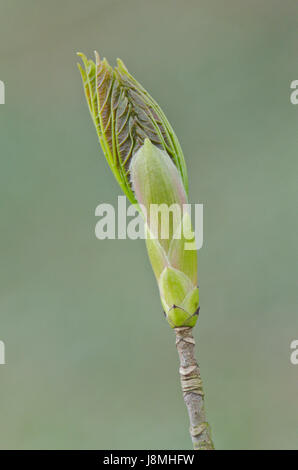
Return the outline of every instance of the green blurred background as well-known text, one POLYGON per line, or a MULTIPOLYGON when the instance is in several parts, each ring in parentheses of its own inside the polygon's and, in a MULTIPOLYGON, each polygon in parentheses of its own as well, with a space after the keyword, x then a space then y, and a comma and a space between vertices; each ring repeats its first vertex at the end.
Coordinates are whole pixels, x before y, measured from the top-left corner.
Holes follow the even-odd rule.
POLYGON ((174 335, 163 318, 158 292, 142 240, 99 241, 95 237, 95 207, 102 202, 116 203, 120 192, 100 149, 84 98, 75 52, 81 50, 90 56, 95 48, 114 65, 116 57, 121 57, 129 69, 163 107, 182 144, 189 171, 191 201, 204 203, 204 246, 199 252, 200 318, 195 333, 206 394, 208 415, 217 449, 298 448, 298 367, 290 364, 290 342, 298 337, 297 300, 297 127, 298 107, 290 103, 290 82, 298 78, 297 49, 297 1, 177 0, 62 0, 42 1, 0 0, 0 78, 6 84, 6 104, 0 106, 1 196, 1 304, 0 339, 5 342, 7 365, 0 366, 0 448, 5 449, 105 449, 190 449, 186 410, 181 395, 174 335))

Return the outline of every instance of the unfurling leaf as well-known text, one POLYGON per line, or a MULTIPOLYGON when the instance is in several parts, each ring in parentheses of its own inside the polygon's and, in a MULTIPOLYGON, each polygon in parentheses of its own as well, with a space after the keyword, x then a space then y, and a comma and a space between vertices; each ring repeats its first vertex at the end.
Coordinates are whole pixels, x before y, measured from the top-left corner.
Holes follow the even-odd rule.
POLYGON ((95 53, 96 61, 88 60, 84 54, 79 53, 85 68, 78 64, 81 73, 87 101, 103 152, 119 184, 131 202, 136 202, 131 186, 129 170, 131 158, 144 143, 147 137, 156 146, 167 153, 174 163, 181 175, 186 192, 188 187, 186 166, 181 148, 177 138, 170 124, 159 106, 148 93, 129 73, 121 60, 117 60, 117 66, 113 69, 105 59, 101 60, 99 55, 95 53))

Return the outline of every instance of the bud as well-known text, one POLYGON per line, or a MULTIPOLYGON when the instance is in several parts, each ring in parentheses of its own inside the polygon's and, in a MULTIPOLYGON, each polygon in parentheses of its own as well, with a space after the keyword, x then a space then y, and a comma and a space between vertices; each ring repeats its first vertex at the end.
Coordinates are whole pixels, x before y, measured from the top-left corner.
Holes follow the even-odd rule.
POLYGON ((130 169, 132 187, 138 203, 145 208, 147 231, 146 245, 150 261, 158 283, 162 303, 167 320, 172 327, 194 326, 197 320, 199 301, 199 294, 197 286, 197 252, 193 250, 185 250, 185 243, 191 240, 186 240, 185 235, 191 231, 191 223, 189 214, 184 209, 184 205, 188 202, 182 181, 177 169, 167 154, 152 144, 148 138, 144 144, 132 158, 130 169), (157 217, 152 208, 163 206, 166 210, 167 217, 157 217), (162 224, 168 224, 168 238, 162 238, 162 224), (178 210, 170 213, 172 206, 178 210))
POLYGON ((179 142, 170 124, 159 106, 148 93, 129 73, 121 60, 117 60, 117 66, 113 69, 105 59, 101 60, 95 52, 95 62, 86 58, 84 54, 79 53, 85 66, 78 65, 82 78, 88 107, 105 157, 120 186, 130 201, 146 209, 145 217, 147 234, 146 245, 149 256, 158 284, 162 303, 166 317, 172 327, 194 326, 197 321, 199 297, 197 285, 197 252, 192 250, 185 250, 185 243, 192 241, 184 237, 191 231, 190 215, 182 209, 187 202, 188 185, 186 166, 179 142), (158 208, 156 214, 151 211, 151 207, 158 208), (168 218, 163 220, 165 213, 168 218), (158 223, 160 216, 162 223, 158 223))

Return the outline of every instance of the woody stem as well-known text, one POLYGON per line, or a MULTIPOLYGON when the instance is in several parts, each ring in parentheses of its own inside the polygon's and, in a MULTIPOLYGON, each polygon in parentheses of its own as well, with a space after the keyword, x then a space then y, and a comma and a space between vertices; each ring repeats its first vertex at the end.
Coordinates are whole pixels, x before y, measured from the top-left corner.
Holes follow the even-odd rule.
POLYGON ((190 423, 190 432, 194 450, 214 450, 214 445, 211 436, 210 427, 206 420, 204 400, 204 395, 201 377, 199 367, 194 355, 195 343, 191 327, 180 327, 175 329, 177 349, 180 361, 180 368, 179 370, 183 395, 186 406, 188 411, 190 423))

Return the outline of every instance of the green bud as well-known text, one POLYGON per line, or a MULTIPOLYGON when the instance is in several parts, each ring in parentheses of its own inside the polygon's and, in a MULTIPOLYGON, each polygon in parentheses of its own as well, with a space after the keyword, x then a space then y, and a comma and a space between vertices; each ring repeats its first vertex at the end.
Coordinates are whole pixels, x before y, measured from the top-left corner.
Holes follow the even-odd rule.
POLYGON ((101 60, 95 52, 95 62, 87 59, 84 54, 79 53, 84 66, 78 65, 82 78, 88 107, 105 157, 115 177, 123 191, 131 202, 138 204, 139 210, 144 212, 147 234, 146 244, 149 257, 159 288, 163 309, 171 327, 194 326, 198 315, 199 295, 197 285, 197 252, 193 250, 185 250, 186 244, 191 242, 192 231, 190 217, 182 208, 187 202, 188 185, 186 166, 179 142, 170 124, 159 106, 148 93, 129 73, 121 60, 117 60, 117 66, 113 69, 105 59, 101 60), (163 219, 163 214, 169 215, 169 209, 171 216, 166 227, 163 219), (151 208, 159 207, 164 211, 151 212, 151 208))
POLYGON ((149 139, 145 139, 144 145, 139 149, 133 157, 130 167, 130 171, 132 186, 137 202, 146 208, 147 224, 152 234, 158 239, 165 250, 169 249, 170 240, 173 238, 173 231, 180 226, 183 207, 187 202, 187 198, 181 178, 174 164, 167 154, 151 143, 149 139), (169 211, 170 207, 173 220, 172 224, 167 224, 169 211), (161 217, 161 224, 157 223, 161 217))
POLYGON ((130 167, 132 186, 138 203, 144 208, 147 226, 147 234, 146 245, 150 261, 158 283, 162 303, 168 322, 172 327, 189 326, 194 326, 197 320, 199 301, 199 295, 197 285, 197 252, 193 250, 186 250, 186 244, 192 242, 194 236, 192 232, 190 216, 187 212, 183 212, 183 206, 188 202, 181 177, 169 156, 146 139, 144 144, 133 157, 130 167), (161 205, 168 210, 164 212, 165 218, 153 217, 154 213, 152 209, 161 205), (169 224, 168 236, 165 240, 162 235, 162 224, 169 224), (173 214, 169 211, 173 205, 179 210, 173 214))

